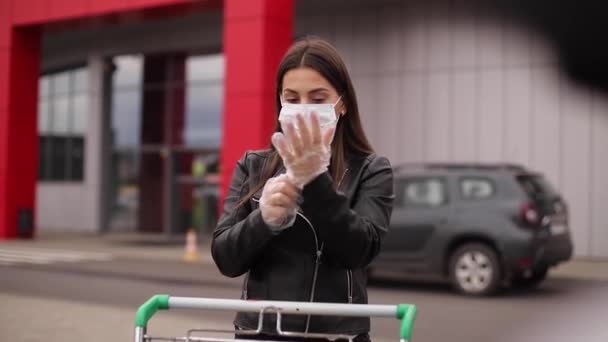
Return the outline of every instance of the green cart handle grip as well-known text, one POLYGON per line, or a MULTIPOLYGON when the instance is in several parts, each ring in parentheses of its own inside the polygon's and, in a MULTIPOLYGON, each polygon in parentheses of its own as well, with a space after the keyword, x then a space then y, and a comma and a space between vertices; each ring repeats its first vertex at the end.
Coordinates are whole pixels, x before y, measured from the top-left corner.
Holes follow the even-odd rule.
POLYGON ((135 322, 136 327, 141 327, 145 328, 148 322, 155 313, 159 310, 169 310, 169 295, 162 295, 158 294, 160 295, 155 295, 142 305, 138 309, 135 322))
POLYGON ((417 309, 415 305, 399 304, 397 307, 397 318, 401 320, 400 337, 400 341, 410 341, 412 332, 413 325, 416 315, 417 309))

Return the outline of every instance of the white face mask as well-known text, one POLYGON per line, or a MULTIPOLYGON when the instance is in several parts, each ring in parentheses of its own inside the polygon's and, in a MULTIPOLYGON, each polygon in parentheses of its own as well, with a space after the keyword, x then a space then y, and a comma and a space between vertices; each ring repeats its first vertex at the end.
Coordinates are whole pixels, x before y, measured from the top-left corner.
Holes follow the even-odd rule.
POLYGON ((341 95, 334 104, 296 104, 284 103, 282 100, 282 107, 279 116, 279 121, 283 124, 289 122, 293 122, 297 127, 296 116, 298 113, 302 114, 306 119, 313 111, 318 114, 320 125, 323 128, 329 125, 336 124, 338 120, 335 110, 335 106, 340 102, 341 95))

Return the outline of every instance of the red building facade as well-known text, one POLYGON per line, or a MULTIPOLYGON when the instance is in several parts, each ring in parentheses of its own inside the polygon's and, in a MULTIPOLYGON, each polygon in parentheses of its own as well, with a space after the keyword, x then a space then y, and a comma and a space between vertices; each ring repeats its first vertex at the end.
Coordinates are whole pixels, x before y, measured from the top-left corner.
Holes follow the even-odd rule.
POLYGON ((19 236, 20 227, 32 235, 35 230, 33 214, 35 210, 38 167, 37 99, 40 68, 41 35, 49 29, 103 25, 117 22, 144 21, 148 18, 213 9, 223 6, 223 53, 225 57, 225 73, 222 147, 221 152, 222 188, 226 188, 235 163, 246 149, 266 147, 274 125, 273 111, 274 78, 277 65, 292 39, 293 0, 228 0, 222 1, 146 0, 0 0, 0 240, 19 236))

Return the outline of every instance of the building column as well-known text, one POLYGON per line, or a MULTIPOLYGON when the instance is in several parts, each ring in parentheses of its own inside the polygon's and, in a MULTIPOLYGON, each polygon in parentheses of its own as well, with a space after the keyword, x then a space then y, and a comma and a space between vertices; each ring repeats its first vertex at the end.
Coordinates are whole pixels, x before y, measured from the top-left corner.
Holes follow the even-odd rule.
POLYGON ((235 163, 246 150, 269 147, 270 137, 274 129, 276 120, 274 99, 276 70, 281 59, 292 41, 293 23, 293 0, 224 0, 224 30, 223 47, 226 61, 221 165, 222 181, 222 199, 227 189, 235 163))
POLYGON ((34 237, 35 223, 34 213, 36 185, 38 172, 38 143, 37 120, 38 87, 40 56, 40 33, 37 27, 13 29, 3 21, 0 25, 0 36, 4 37, 0 43, 0 239, 7 239, 17 237, 34 237))
POLYGON ((111 82, 112 66, 102 55, 90 55, 87 60, 88 78, 89 82, 88 91, 89 112, 87 119, 87 126, 85 152, 84 180, 91 205, 91 231, 96 232, 102 232, 107 228, 109 211, 108 186, 108 175, 110 171, 111 149, 109 137, 110 133, 111 105, 111 82))

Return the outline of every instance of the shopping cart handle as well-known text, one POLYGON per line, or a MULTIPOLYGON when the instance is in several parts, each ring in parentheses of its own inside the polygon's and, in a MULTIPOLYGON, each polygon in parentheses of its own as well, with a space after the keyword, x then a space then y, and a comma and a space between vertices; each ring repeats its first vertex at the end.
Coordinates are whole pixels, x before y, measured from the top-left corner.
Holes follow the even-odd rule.
POLYGON ((288 301, 260 301, 210 298, 180 297, 171 297, 167 295, 156 295, 151 298, 138 309, 135 323, 137 330, 136 337, 142 335, 151 317, 159 310, 164 310, 176 308, 231 311, 242 312, 253 312, 276 311, 282 314, 311 315, 325 315, 359 317, 394 317, 401 320, 400 332, 399 336, 401 342, 410 341, 416 312, 416 306, 408 304, 388 305, 360 304, 325 303, 296 302, 288 301))
POLYGON ((142 305, 138 309, 136 316, 135 327, 146 327, 148 322, 153 315, 159 310, 165 310, 169 309, 169 301, 170 295, 165 295, 159 294, 152 297, 142 305))
POLYGON ((401 322, 400 337, 400 341, 410 341, 411 339, 412 330, 417 310, 415 305, 399 304, 397 307, 397 317, 401 322))

